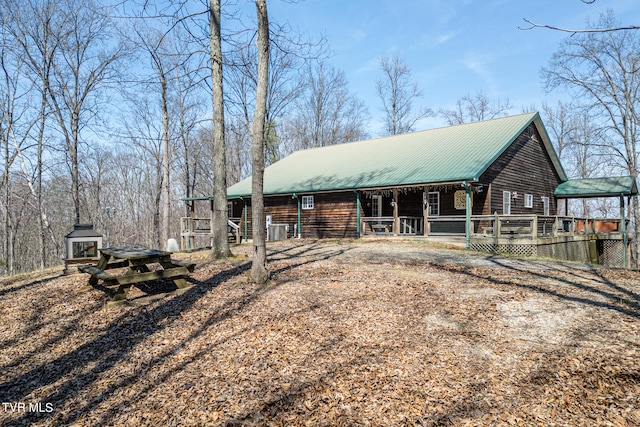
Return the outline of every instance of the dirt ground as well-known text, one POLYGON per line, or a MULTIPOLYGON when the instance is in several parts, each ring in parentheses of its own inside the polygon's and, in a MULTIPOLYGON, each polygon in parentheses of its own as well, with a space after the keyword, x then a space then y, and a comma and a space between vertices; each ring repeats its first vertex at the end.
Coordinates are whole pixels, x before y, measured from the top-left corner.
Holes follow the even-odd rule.
POLYGON ((168 283, 130 292, 127 304, 105 307, 106 293, 86 286, 87 275, 61 276, 61 268, 0 280, 0 421, 1 425, 84 426, 238 426, 381 426, 502 425, 549 426, 640 425, 640 273, 596 268, 580 264, 486 255, 417 242, 385 241, 291 241, 269 244, 271 283, 259 287, 248 282, 250 246, 235 247, 236 259, 211 263, 204 253, 175 255, 198 262, 188 290, 176 293, 168 283))

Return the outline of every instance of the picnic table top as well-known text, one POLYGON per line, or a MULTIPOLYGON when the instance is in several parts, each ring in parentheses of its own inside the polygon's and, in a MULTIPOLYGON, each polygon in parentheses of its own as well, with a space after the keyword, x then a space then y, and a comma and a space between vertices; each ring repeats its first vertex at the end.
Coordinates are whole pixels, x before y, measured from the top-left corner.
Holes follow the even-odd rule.
POLYGON ((127 245, 129 246, 111 247, 99 249, 101 253, 115 258, 134 260, 135 259, 141 259, 160 256, 170 256, 172 252, 163 251, 155 249, 151 249, 140 245, 127 245))

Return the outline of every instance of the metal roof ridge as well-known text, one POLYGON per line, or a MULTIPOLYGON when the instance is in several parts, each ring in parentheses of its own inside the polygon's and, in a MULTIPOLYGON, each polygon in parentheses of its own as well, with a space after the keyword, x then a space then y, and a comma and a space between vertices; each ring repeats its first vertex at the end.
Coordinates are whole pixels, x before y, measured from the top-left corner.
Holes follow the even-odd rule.
POLYGON ((535 112, 530 112, 528 113, 523 113, 514 115, 498 117, 470 122, 461 123, 450 125, 444 125, 432 128, 409 132, 400 134, 381 136, 370 138, 362 139, 335 144, 316 147, 310 147, 294 151, 289 156, 297 153, 308 152, 314 150, 334 148, 352 144, 370 142, 403 137, 447 129, 457 128, 466 126, 470 126, 502 120, 513 119, 522 116, 531 116, 531 120, 539 113, 535 112))

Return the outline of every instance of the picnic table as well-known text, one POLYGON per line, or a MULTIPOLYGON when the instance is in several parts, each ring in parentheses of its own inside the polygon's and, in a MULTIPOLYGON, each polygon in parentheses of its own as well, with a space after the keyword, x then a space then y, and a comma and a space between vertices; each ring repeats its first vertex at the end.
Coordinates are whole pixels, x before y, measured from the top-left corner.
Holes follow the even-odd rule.
POLYGON ((99 250, 101 255, 97 265, 84 265, 78 266, 78 270, 91 275, 88 284, 94 288, 101 279, 107 286, 119 286, 111 302, 117 302, 125 300, 130 287, 138 283, 162 279, 171 279, 180 290, 189 287, 184 276, 193 271, 196 264, 171 258, 171 252, 152 249, 138 245, 130 245, 128 246, 103 248, 99 250), (106 270, 124 267, 129 267, 123 275, 114 275, 106 270), (149 270, 149 264, 159 263, 163 269, 153 271, 149 270))

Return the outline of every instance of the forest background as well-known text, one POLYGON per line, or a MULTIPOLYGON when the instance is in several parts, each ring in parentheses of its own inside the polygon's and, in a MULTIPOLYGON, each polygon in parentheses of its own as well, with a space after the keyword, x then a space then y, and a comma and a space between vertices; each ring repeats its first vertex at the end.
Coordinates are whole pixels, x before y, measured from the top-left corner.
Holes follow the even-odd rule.
MULTIPOLYGON (((163 248, 168 237, 179 237, 180 217, 186 213, 181 198, 213 194, 212 111, 209 4, 203 0, 172 2, 105 2, 70 0, 0 0, 0 276, 60 264, 64 255, 63 238, 77 222, 91 223, 113 243, 138 243, 163 248)), ((271 46, 265 148, 267 166, 294 151, 431 127, 435 123, 449 125, 538 110, 570 177, 580 178, 610 175, 637 175, 637 142, 640 40, 636 30, 599 31, 620 26, 614 11, 606 11, 584 25, 599 32, 567 32, 548 58, 536 58, 535 66, 540 70, 541 90, 565 95, 552 104, 514 106, 508 99, 493 99, 483 86, 464 94, 451 87, 452 101, 442 107, 431 104, 423 84, 399 52, 381 52, 377 64, 378 76, 366 102, 352 91, 345 71, 333 65, 332 40, 271 16, 271 46)), ((256 25, 253 11, 239 0, 223 2, 223 30, 226 175, 229 186, 251 174, 251 127, 257 78, 256 25)), ((572 214, 594 216, 617 215, 617 199, 571 204, 572 214)), ((638 203, 635 197, 629 207, 634 229, 638 226, 638 203)), ((300 7, 299 2, 280 2, 278 9, 300 7)), ((531 26, 523 21, 513 23, 514 28, 531 26)))

